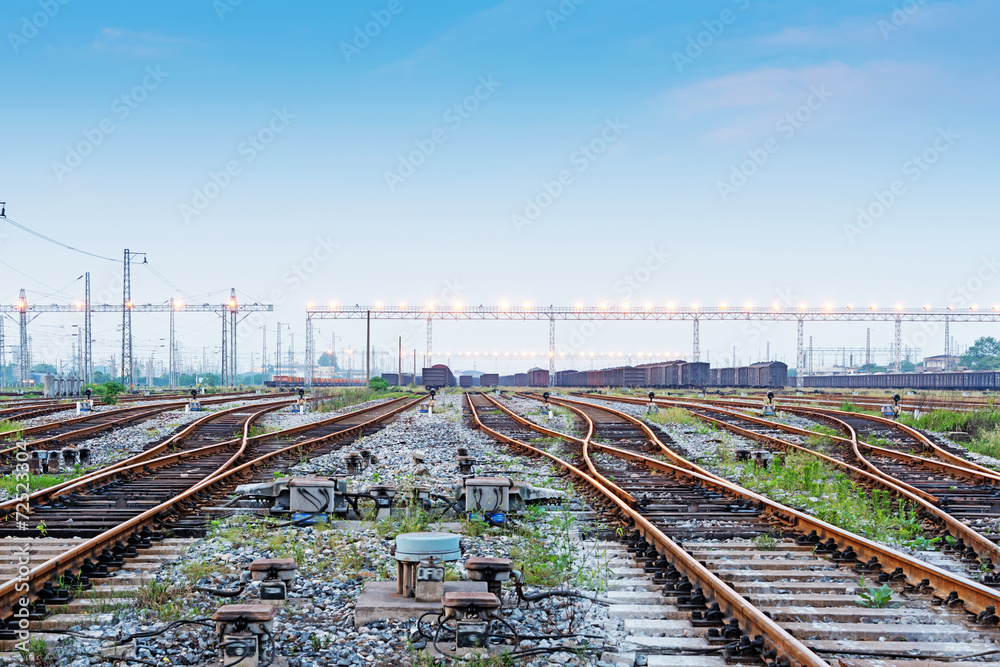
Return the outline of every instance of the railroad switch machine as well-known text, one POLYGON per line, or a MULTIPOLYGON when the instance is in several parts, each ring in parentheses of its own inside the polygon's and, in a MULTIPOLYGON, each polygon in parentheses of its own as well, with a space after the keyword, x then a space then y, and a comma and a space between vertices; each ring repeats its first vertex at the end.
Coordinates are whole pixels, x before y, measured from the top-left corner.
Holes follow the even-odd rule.
POLYGON ((192 398, 190 400, 185 408, 185 412, 197 412, 202 411, 202 407, 200 402, 197 398, 198 394, 198 390, 193 388, 190 392, 192 398))
POLYGON ((305 390, 301 388, 297 390, 299 397, 295 404, 292 405, 290 411, 295 414, 305 414, 308 410, 307 402, 304 397, 305 390))
POLYGON ((768 401, 763 407, 763 416, 767 417, 771 417, 775 416, 776 412, 775 407, 773 403, 774 393, 773 391, 769 391, 767 395, 768 401))
POLYGON ((899 404, 900 398, 901 398, 899 394, 894 394, 892 398, 894 404, 881 406, 881 414, 884 418, 895 419, 899 416, 901 410, 899 404))
POLYGON ((214 613, 212 619, 216 624, 216 631, 222 651, 222 667, 257 667, 273 662, 275 650, 273 635, 274 623, 278 609, 271 604, 224 605, 214 613))

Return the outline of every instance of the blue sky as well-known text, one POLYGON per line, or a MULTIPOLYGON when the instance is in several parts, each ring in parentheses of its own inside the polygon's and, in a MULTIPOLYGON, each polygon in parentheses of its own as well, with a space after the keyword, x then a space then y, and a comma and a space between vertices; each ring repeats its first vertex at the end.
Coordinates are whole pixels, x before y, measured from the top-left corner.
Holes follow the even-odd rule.
MULTIPOLYGON (((993 31, 1000 7, 993 2, 636 2, 566 1, 275 3, 199 0, 164 4, 36 0, 5 3, 0 61, 5 103, 0 109, 0 196, 11 218, 71 246, 118 258, 125 247, 148 253, 149 263, 194 300, 221 300, 232 285, 246 298, 279 303, 268 323, 290 322, 302 353, 305 303, 420 303, 457 292, 465 303, 730 302, 770 303, 788 293, 804 303, 892 302, 941 305, 996 260, 998 51, 993 31), (670 256, 631 296, 624 280, 656 254, 670 256), (879 213, 859 222, 859 209, 879 213)), ((118 265, 61 249, 8 226, 0 229, 0 297, 10 304, 22 285, 34 301, 64 302, 83 294, 79 274, 91 271, 96 300, 119 300, 118 265)), ((436 350, 546 350, 546 326, 441 324, 434 333, 436 350)), ((690 351, 690 324, 609 325, 577 346, 563 326, 558 343, 590 350, 690 351)), ((702 327, 702 348, 748 361, 769 340, 779 356, 794 356, 793 325, 750 336, 738 323, 702 327)), ((36 349, 67 358, 71 320, 45 314, 31 324, 36 349)), ((177 329, 190 357, 217 344, 216 321, 192 314, 177 329)), ((163 360, 164 319, 136 318, 137 355, 163 360)), ((161 302, 177 293, 145 268, 134 269, 133 296, 137 302, 161 302)), ((421 327, 389 323, 376 328, 375 345, 423 347, 421 327)), ((818 346, 864 345, 860 326, 811 328, 818 346)), ((116 352, 115 317, 96 321, 98 360, 116 352)), ((321 323, 321 341, 337 329, 345 347, 364 344, 357 324, 321 323)), ((1000 302, 1000 281, 989 278, 969 298, 983 305, 1000 302)), ((966 343, 996 327, 964 324, 952 333, 966 343)), ((247 332, 242 367, 260 347, 260 332, 247 332)), ((924 346, 925 354, 940 353, 944 340, 937 331, 924 346)), ((889 345, 890 328, 874 327, 873 342, 889 345)))

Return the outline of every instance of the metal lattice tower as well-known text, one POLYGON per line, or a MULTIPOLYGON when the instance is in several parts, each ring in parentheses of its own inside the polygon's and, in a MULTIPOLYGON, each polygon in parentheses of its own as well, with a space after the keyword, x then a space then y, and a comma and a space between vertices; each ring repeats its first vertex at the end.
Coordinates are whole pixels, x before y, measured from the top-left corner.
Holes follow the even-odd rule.
POLYGON ((871 372, 871 327, 867 328, 866 347, 866 368, 871 372))
POLYGON ((692 360, 695 362, 699 362, 700 358, 700 320, 696 317, 693 321, 693 353, 692 360))
POLYGON ((281 331, 282 323, 278 322, 276 329, 276 352, 275 375, 282 375, 281 346, 281 331))
POLYGON ((895 359, 896 365, 896 373, 900 372, 903 368, 903 320, 897 316, 896 321, 896 355, 895 359))
POLYGON ((228 374, 229 362, 227 334, 228 332, 228 322, 227 311, 225 308, 221 314, 221 321, 222 327, 221 336, 221 361, 220 386, 228 386, 228 374))
POLYGON ((802 388, 804 385, 805 361, 804 352, 804 320, 799 317, 797 325, 797 351, 796 388, 802 388))
POLYGON ((7 381, 7 370, 5 344, 4 329, 4 321, 5 315, 0 315, 0 387, 6 387, 7 381))
POLYGON ((230 362, 229 366, 230 380, 230 384, 236 385, 237 379, 237 318, 239 307, 236 297, 235 288, 231 288, 231 293, 228 305, 230 328, 230 362))
POLYGON ((130 388, 133 383, 132 356, 131 308, 130 281, 130 250, 125 248, 123 258, 123 301, 122 311, 123 315, 122 332, 121 377, 122 384, 130 388))
POLYGON ((555 321, 554 317, 550 317, 549 338, 549 387, 555 386, 556 373, 555 368, 555 321))
POLYGON ((304 382, 306 388, 311 389, 312 385, 312 381, 315 371, 314 365, 315 363, 315 345, 313 325, 311 314, 307 312, 306 321, 306 375, 304 382))
POLYGON ((950 321, 948 317, 946 317, 944 323, 945 328, 944 331, 945 342, 944 353, 946 357, 946 363, 949 367, 950 365, 951 348, 950 343, 950 321))
POLYGON ((83 357, 83 373, 85 383, 92 383, 94 375, 93 368, 94 365, 92 347, 92 315, 91 292, 90 273, 86 271, 85 276, 84 326, 83 357))
POLYGON ((428 315, 426 322, 427 326, 426 335, 426 348, 425 363, 427 367, 433 366, 432 357, 432 318, 428 315))
POLYGON ((27 327, 27 308, 26 293, 24 289, 21 289, 17 306, 19 311, 19 381, 21 386, 27 385, 30 373, 30 354, 28 342, 27 327))
POLYGON ((262 328, 262 354, 261 358, 262 362, 262 372, 261 374, 262 384, 265 382, 266 378, 267 350, 267 328, 265 323, 262 328))
POLYGON ((168 377, 168 385, 170 389, 175 389, 177 382, 176 374, 177 366, 176 354, 175 323, 175 302, 174 298, 170 298, 169 303, 170 310, 169 317, 169 336, 168 377))

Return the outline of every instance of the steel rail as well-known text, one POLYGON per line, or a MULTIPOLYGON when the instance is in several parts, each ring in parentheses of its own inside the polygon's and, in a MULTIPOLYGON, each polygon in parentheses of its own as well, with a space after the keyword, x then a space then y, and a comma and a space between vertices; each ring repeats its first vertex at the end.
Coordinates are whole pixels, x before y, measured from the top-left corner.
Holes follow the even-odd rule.
MULTIPOLYGON (((32 569, 24 575, 0 585, 0 617, 7 617, 20 600, 29 598, 39 590, 61 570, 72 570, 78 568, 86 558, 94 558, 105 548, 130 531, 152 522, 163 512, 234 475, 245 471, 275 456, 295 450, 314 442, 321 442, 357 432, 372 424, 382 421, 422 401, 427 397, 420 397, 407 404, 400 405, 386 413, 345 430, 283 448, 256 458, 237 467, 231 467, 234 461, 233 457, 212 473, 180 494, 86 541, 32 569)), ((246 451, 250 425, 260 416, 274 409, 272 405, 250 415, 244 423, 240 451, 246 451)), ((406 399, 401 398, 348 414, 356 415, 365 411, 375 410, 406 399)))
MULTIPOLYGON (((979 613, 991 605, 1000 609, 1000 592, 922 561, 917 560, 868 539, 822 521, 805 513, 786 506, 726 480, 713 476, 709 477, 700 473, 641 455, 593 442, 593 446, 603 451, 641 462, 662 471, 684 476, 694 476, 702 483, 727 493, 754 500, 762 504, 770 513, 795 529, 803 532, 813 530, 823 538, 833 537, 838 544, 848 542, 861 557, 877 556, 883 567, 901 567, 912 583, 926 577, 935 589, 953 590, 958 591, 968 611, 979 613)), ((578 403, 621 417, 634 424, 639 420, 632 416, 609 407, 577 401, 549 398, 550 402, 557 402, 572 410, 578 403)))
MULTIPOLYGON (((1000 565, 1000 546, 963 522, 944 511, 925 498, 928 494, 923 492, 915 493, 916 489, 873 466, 871 472, 851 466, 851 471, 867 481, 903 497, 917 505, 922 511, 942 524, 954 535, 961 538, 978 552, 985 552, 994 565, 1000 565)), ((762 433, 740 427, 729 422, 698 413, 695 409, 709 409, 754 423, 755 418, 730 411, 716 406, 663 399, 657 399, 658 404, 685 408, 699 418, 743 437, 783 448, 792 447, 828 461, 842 469, 848 465, 814 451, 762 433)), ((856 447, 857 439, 856 431, 846 422, 841 422, 842 427, 851 434, 851 440, 860 459, 865 460, 856 447)), ((630 403, 642 403, 641 399, 634 399, 622 397, 604 397, 608 400, 630 403)), ((839 421, 834 416, 829 418, 839 421)))
MULTIPOLYGON (((583 481, 617 508, 619 512, 630 519, 646 540, 657 545, 662 553, 669 554, 674 567, 700 586, 720 607, 727 615, 739 620, 742 628, 746 628, 749 634, 761 634, 779 654, 804 667, 830 667, 826 662, 749 602, 683 549, 633 507, 636 500, 625 501, 595 478, 563 459, 487 427, 480 419, 470 393, 467 397, 473 421, 476 427, 498 440, 553 461, 583 481)), ((525 426, 539 432, 551 431, 563 439, 579 440, 565 434, 550 430, 526 420, 525 426)), ((488 395, 481 395, 517 422, 517 415, 488 395)), ((694 471, 684 470, 687 474, 698 475, 694 471)))
MULTIPOLYGON (((37 500, 44 502, 55 497, 58 491, 92 479, 104 479, 106 474, 114 471, 135 468, 137 464, 153 460, 170 447, 175 447, 205 425, 220 418, 239 411, 245 411, 253 407, 252 405, 243 405, 207 414, 192 422, 160 444, 126 459, 113 463, 80 476, 40 490, 28 496, 28 504, 37 504, 37 500)), ((23 498, 0 502, 0 517, 15 508, 17 504, 25 502, 23 498)), ((293 402, 288 400, 278 400, 277 408, 284 407, 293 402)), ((237 439, 232 439, 218 444, 233 445, 237 439)), ((265 436, 251 436, 252 441, 265 436)), ((281 433, 291 432, 296 429, 289 429, 281 433)))
MULTIPOLYGON (((844 411, 831 408, 818 407, 781 405, 781 410, 804 416, 813 416, 817 414, 826 414, 836 417, 848 417, 866 420, 901 431, 906 435, 917 442, 926 451, 930 451, 940 458, 954 466, 965 468, 992 478, 1000 479, 1000 472, 980 465, 956 455, 942 448, 926 436, 913 428, 890 419, 868 414, 844 411)), ((669 399, 657 398, 656 401, 680 401, 696 403, 716 403, 718 399, 669 399)), ((732 405, 743 405, 749 407, 759 407, 759 403, 743 400, 723 401, 732 405)), ((627 402, 641 402, 641 399, 628 398, 627 402)), ((614 400, 627 397, 613 397, 614 400)))

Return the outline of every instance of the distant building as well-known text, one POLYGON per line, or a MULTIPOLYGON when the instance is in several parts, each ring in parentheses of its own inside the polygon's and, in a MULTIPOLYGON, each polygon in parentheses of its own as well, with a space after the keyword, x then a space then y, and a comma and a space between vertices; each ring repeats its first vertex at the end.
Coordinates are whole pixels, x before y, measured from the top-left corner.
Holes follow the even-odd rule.
POLYGON ((938 355, 924 358, 924 368, 927 370, 942 370, 956 367, 959 363, 960 359, 958 356, 948 355, 938 355))

